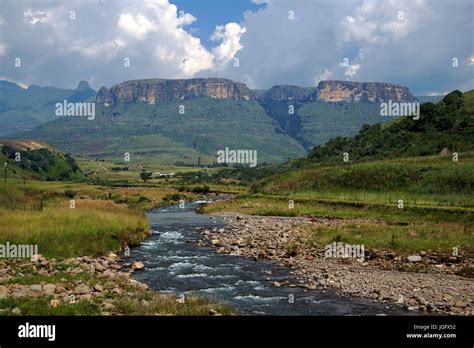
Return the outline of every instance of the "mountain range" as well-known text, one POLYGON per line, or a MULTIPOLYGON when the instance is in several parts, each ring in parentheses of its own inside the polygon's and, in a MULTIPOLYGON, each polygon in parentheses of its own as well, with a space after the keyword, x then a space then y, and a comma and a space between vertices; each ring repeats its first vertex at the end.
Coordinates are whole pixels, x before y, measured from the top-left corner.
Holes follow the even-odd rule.
POLYGON ((0 82, 0 136, 21 132, 28 131, 43 123, 57 119, 54 110, 54 106, 57 102, 61 102, 66 99, 72 102, 94 101, 96 93, 89 85, 86 81, 80 81, 76 89, 64 89, 51 86, 43 87, 32 85, 25 89, 14 83, 4 80, 0 82))
POLYGON ((214 162, 217 151, 226 147, 236 149, 257 149, 259 162, 278 162, 307 155, 317 145, 323 144, 335 136, 351 136, 356 134, 363 124, 382 123, 391 120, 380 116, 380 103, 390 100, 394 102, 413 102, 417 100, 406 87, 388 83, 365 83, 345 81, 321 81, 317 87, 303 87, 287 85, 279 85, 266 90, 252 90, 242 83, 220 78, 195 78, 191 79, 151 79, 128 81, 115 85, 110 88, 103 87, 96 93, 85 81, 81 81, 75 90, 33 86, 26 89, 7 81, 0 81, 0 135, 23 139, 35 139, 47 142, 62 151, 94 158, 107 158, 122 163, 125 153, 131 153, 131 161, 171 164, 210 164, 214 162), (57 117, 54 112, 55 103, 65 101, 73 103, 95 102, 95 119, 76 117, 57 117))

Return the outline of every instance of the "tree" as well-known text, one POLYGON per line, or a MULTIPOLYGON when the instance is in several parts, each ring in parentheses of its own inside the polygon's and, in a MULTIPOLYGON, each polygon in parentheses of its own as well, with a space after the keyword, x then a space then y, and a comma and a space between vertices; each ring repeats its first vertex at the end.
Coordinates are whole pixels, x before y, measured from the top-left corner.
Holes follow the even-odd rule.
POLYGON ((147 180, 151 179, 152 175, 152 173, 148 171, 142 171, 140 174, 141 179, 142 179, 146 184, 147 180))

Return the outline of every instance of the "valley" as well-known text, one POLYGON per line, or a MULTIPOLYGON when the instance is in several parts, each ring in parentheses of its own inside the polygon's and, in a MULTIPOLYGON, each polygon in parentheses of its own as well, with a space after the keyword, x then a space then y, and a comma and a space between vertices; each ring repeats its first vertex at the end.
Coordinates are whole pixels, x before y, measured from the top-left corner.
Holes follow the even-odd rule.
MULTIPOLYGON (((73 151, 86 154, 74 158, 45 143, 32 141, 3 140, 1 156, 7 164, 6 181, 2 183, 0 243, 37 245, 41 255, 37 261, 2 261, 1 304, 5 314, 61 314, 88 313, 97 315, 181 313, 215 315, 280 313, 315 315, 337 313, 408 314, 434 313, 472 315, 473 203, 472 93, 452 92, 437 104, 424 104, 420 110, 420 119, 404 118, 386 124, 364 125, 354 137, 338 136, 312 149, 306 158, 303 145, 292 139, 296 158, 281 164, 272 163, 283 150, 274 144, 268 150, 264 123, 250 117, 253 111, 267 115, 262 106, 254 101, 235 102, 208 97, 186 100, 186 115, 177 113, 182 101, 163 102, 161 112, 149 104, 123 104, 99 106, 94 128, 85 127, 91 119, 54 120, 57 140, 69 145, 76 134, 81 134, 73 151), (179 133, 183 143, 192 146, 202 166, 197 166, 192 157, 182 158, 181 165, 173 165, 137 140, 143 136, 153 138, 157 129, 168 139, 179 133), (241 144, 244 139, 258 146, 258 166, 216 166, 213 157, 208 155, 219 142, 241 144), (150 122, 150 135, 144 135, 142 129, 129 139, 125 136, 133 127, 140 112, 156 112, 156 118, 142 117, 150 122), (362 249, 360 257, 327 256, 328 247, 362 249), (223 132, 226 122, 235 122, 235 113, 242 114, 239 137, 223 132), (207 107, 219 108, 221 116, 212 118, 216 130, 208 129, 204 122, 207 107), (240 265, 238 269, 222 269, 214 263, 225 264, 227 258, 240 265), (186 137, 195 130, 206 131, 210 140, 186 137), (242 278, 237 288, 231 289, 225 276, 242 278), (99 158, 108 141, 116 147, 104 158, 99 158), (117 153, 122 151, 134 159, 129 163, 117 153), (17 272, 24 274, 28 268, 32 275, 17 277, 17 272), (184 123, 176 122, 177 117, 188 117, 184 123), (406 144, 419 144, 408 151, 406 144), (69 302, 71 293, 78 302, 69 302), (143 172, 151 173, 145 181, 143 172), (28 295, 29 301, 18 300, 28 295), (400 133, 407 141, 400 141, 400 133)), ((270 107, 285 111, 285 102, 272 101, 270 107)), ((38 135, 50 128, 47 123, 37 128, 38 135)), ((295 108, 299 112, 319 101, 295 108)))

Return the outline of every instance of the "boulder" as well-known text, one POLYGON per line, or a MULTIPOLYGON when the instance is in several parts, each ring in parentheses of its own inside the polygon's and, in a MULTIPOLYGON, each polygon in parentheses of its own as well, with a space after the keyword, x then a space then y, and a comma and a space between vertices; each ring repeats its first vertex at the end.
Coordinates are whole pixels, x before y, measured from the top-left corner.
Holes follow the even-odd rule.
POLYGON ((74 290, 74 294, 81 295, 90 294, 91 292, 91 290, 89 286, 85 284, 79 284, 74 290))
POLYGON ((106 258, 108 261, 113 263, 118 261, 118 256, 114 253, 110 253, 106 258))
POLYGON ((422 259, 422 257, 418 255, 411 255, 407 257, 407 260, 410 262, 420 262, 422 259))
POLYGON ((9 293, 9 291, 7 287, 2 285, 0 285, 0 299, 7 297, 8 297, 9 293))
POLYGON ((39 284, 34 284, 29 286, 30 296, 37 297, 43 296, 43 290, 41 285, 39 284))
POLYGON ((54 284, 46 284, 44 285, 43 286, 43 291, 45 295, 53 295, 55 293, 56 289, 56 285, 54 284))
POLYGON ((145 266, 144 265, 142 262, 137 261, 133 263, 131 268, 135 271, 139 271, 143 270, 145 266))

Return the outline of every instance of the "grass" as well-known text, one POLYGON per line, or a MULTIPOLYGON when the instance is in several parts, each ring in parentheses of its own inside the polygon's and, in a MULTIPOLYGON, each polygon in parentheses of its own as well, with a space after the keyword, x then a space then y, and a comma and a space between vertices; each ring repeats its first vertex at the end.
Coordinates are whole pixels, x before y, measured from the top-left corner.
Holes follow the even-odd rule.
POLYGON ((325 228, 307 232, 310 243, 324 245, 334 241, 339 240, 354 244, 363 244, 370 248, 388 248, 403 251, 438 250, 448 252, 455 246, 460 246, 464 250, 473 252, 474 238, 474 215, 472 210, 463 208, 458 209, 445 207, 425 207, 405 205, 404 209, 398 209, 396 204, 375 204, 353 203, 342 201, 329 201, 309 199, 294 199, 294 209, 289 208, 289 197, 281 197, 249 194, 239 196, 236 200, 215 203, 201 207, 201 212, 205 213, 224 212, 234 212, 253 215, 274 216, 306 216, 339 219, 343 219, 341 226, 325 228), (356 218, 363 220, 354 225, 352 221, 356 218))
POLYGON ((77 200, 74 209, 70 209, 69 205, 49 206, 42 211, 15 211, 0 209, 0 242, 7 242, 18 244, 37 244, 40 253, 49 257, 65 257, 85 255, 102 255, 109 251, 119 251, 125 243, 129 245, 137 245, 146 236, 148 229, 148 224, 143 212, 135 211, 109 201, 91 200, 77 200))
POLYGON ((254 187, 259 192, 272 195, 289 195, 293 197, 312 198, 319 198, 349 201, 359 201, 377 203, 388 203, 395 202, 401 199, 414 205, 468 207, 474 207, 474 153, 461 154, 458 162, 454 162, 449 158, 442 158, 438 156, 430 156, 378 161, 355 163, 348 165, 326 165, 292 170, 263 181, 254 187))
MULTIPOLYGON (((200 297, 188 297, 184 303, 178 302, 174 297, 150 292, 141 294, 134 296, 123 296, 109 300, 114 306, 111 314, 116 315, 126 315, 147 316, 151 315, 176 316, 207 316, 212 309, 222 315, 234 315, 239 312, 224 304, 215 303, 211 300, 200 297), (147 302, 146 306, 143 305, 143 301, 147 302)), ((62 304, 55 308, 51 307, 50 302, 53 296, 45 296, 36 298, 32 297, 28 298, 5 298, 0 300, 1 315, 14 315, 11 311, 15 308, 19 308, 22 315, 70 316, 74 315, 87 316, 103 315, 98 298, 91 301, 78 300, 74 303, 62 304)))
MULTIPOLYGON (((150 186, 139 182, 137 171, 135 182, 128 187, 95 185, 84 183, 52 182, 10 179, 6 183, 0 182, 0 243, 37 244, 40 253, 50 257, 63 257, 87 255, 101 255, 107 252, 120 250, 125 243, 131 246, 136 245, 147 235, 148 224, 143 211, 174 202, 168 199, 179 192, 172 185, 150 186), (70 199, 75 200, 75 209, 70 208, 70 199), (73 198, 66 195, 71 192, 75 194, 73 198)), ((201 195, 190 192, 180 192, 178 197, 188 200, 197 199, 201 195)))
POLYGON ((363 245, 367 248, 392 249, 404 252, 418 252, 422 250, 426 251, 428 250, 451 253, 454 247, 458 247, 460 251, 467 252, 474 252, 473 245, 473 229, 467 230, 461 225, 457 224, 423 225, 415 225, 403 226, 382 224, 366 223, 355 224, 348 223, 336 228, 324 228, 320 227, 312 229, 309 233, 307 244, 312 245, 316 245, 323 246, 335 242, 340 242, 363 245))
MULTIPOLYGON (((0 315, 14 315, 12 311, 16 308, 20 309, 22 315, 103 315, 104 309, 101 304, 108 302, 114 306, 110 309, 105 310, 110 314, 115 315, 209 315, 211 310, 223 315, 232 315, 238 312, 225 304, 217 303, 210 299, 194 296, 186 297, 184 303, 178 302, 176 297, 148 291, 138 291, 131 284, 121 277, 115 277, 112 285, 121 289, 123 294, 119 295, 109 292, 104 292, 101 296, 93 297, 89 300, 77 299, 74 304, 60 298, 52 296, 15 298, 11 297, 0 299, 0 315), (49 303, 54 298, 59 299, 59 306, 54 308, 49 303)), ((95 273, 67 273, 68 264, 56 264, 56 273, 52 275, 39 274, 34 270, 26 268, 24 264, 17 262, 10 264, 20 276, 14 276, 8 279, 4 278, 0 281, 0 285, 11 284, 17 284, 26 285, 52 283, 59 284, 67 289, 72 289, 80 283, 85 284, 92 288, 95 284, 103 284, 106 288, 106 282, 95 273)), ((72 265, 68 266, 77 267, 72 265)))
POLYGON ((19 308, 22 315, 44 315, 61 316, 80 315, 84 316, 97 315, 101 314, 99 304, 83 300, 79 300, 74 303, 60 306, 54 308, 50 306, 50 300, 54 297, 50 296, 45 297, 33 298, 34 297, 26 298, 13 298, 11 297, 0 299, 0 307, 2 310, 1 315, 16 315, 11 312, 15 308, 19 308))
MULTIPOLYGON (((171 187, 160 187, 144 186, 136 180, 132 186, 126 187, 105 186, 82 183, 27 181, 9 179, 6 184, 0 182, 0 244, 8 242, 16 244, 37 244, 39 253, 51 258, 64 259, 69 257, 89 255, 97 256, 120 250, 125 243, 131 246, 137 245, 148 235, 148 222, 143 211, 164 204, 170 204, 165 199, 179 191, 171 187), (74 193, 75 209, 70 208, 70 199, 65 192, 74 193)), ((22 315, 103 315, 104 311, 112 315, 209 315, 210 311, 225 315, 236 314, 237 311, 224 304, 216 302, 210 299, 193 296, 188 297, 184 303, 177 302, 173 296, 167 296, 154 292, 138 292, 124 284, 120 284, 120 279, 114 279, 114 286, 119 286, 124 289, 123 295, 108 293, 104 295, 113 308, 105 310, 102 302, 104 298, 93 297, 89 300, 78 300, 73 304, 60 300, 60 305, 54 308, 49 304, 52 296, 21 298, 8 297, 0 300, 0 315, 14 315, 19 308, 22 315)), ((11 278, 2 278, 0 284, 15 284, 26 285, 51 283, 63 285, 71 290, 79 283, 89 284, 92 288, 96 284, 104 284, 104 280, 96 275, 84 272, 69 273, 68 265, 62 263, 57 266, 54 274, 41 274, 31 267, 16 269, 11 278)), ((179 193, 187 199, 193 199, 198 196, 188 192, 179 193)))
POLYGON ((403 209, 398 209, 396 202, 389 204, 373 204, 361 202, 352 202, 332 200, 295 198, 290 196, 276 196, 247 194, 238 196, 236 200, 219 202, 201 207, 201 212, 208 213, 230 211, 253 215, 278 216, 313 216, 331 218, 363 218, 375 220, 415 222, 425 221, 436 223, 443 223, 447 222, 474 225, 474 210, 465 208, 439 207, 428 207, 412 206, 406 202, 403 209), (294 209, 289 208, 289 200, 294 201, 294 209))
POLYGON ((119 251, 125 243, 132 246, 137 245, 148 233, 148 223, 142 209, 149 208, 162 202, 160 198, 174 190, 166 191, 139 189, 127 191, 82 183, 74 183, 31 181, 8 180, 7 183, 0 183, 0 243, 37 244, 39 252, 49 257, 63 257, 89 255, 101 255, 111 251, 119 251), (71 198, 66 195, 65 190, 74 192, 75 208, 70 207, 71 198))

